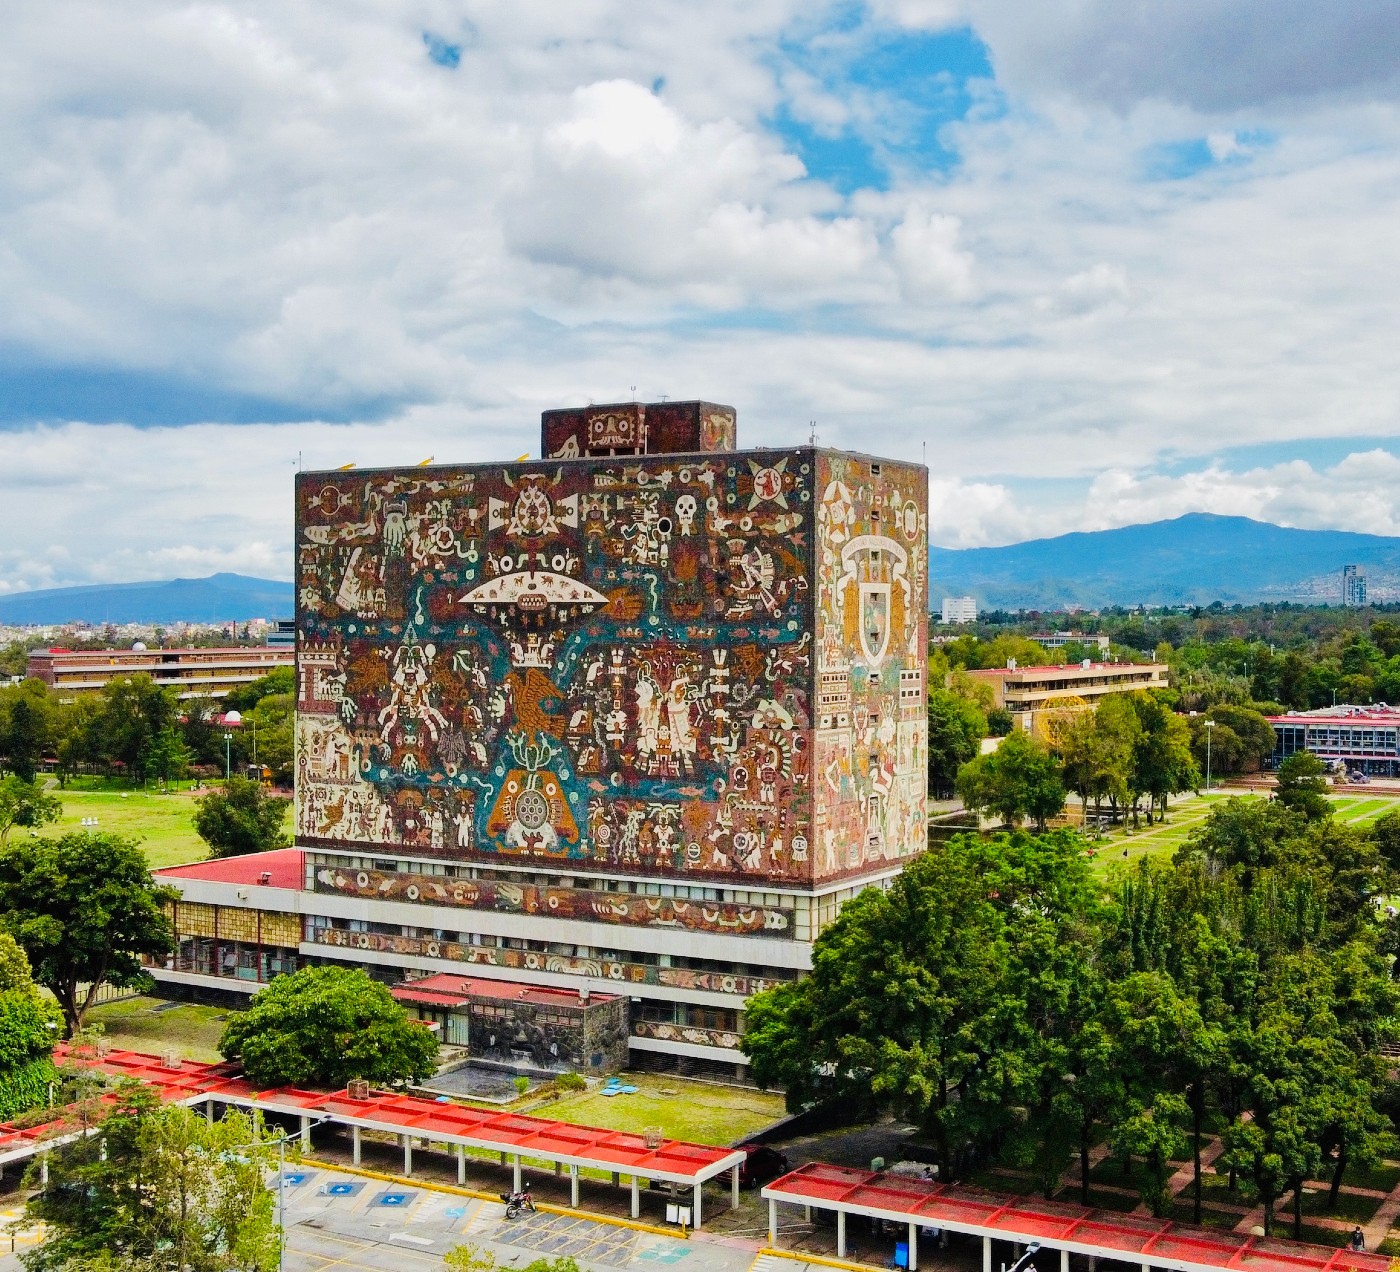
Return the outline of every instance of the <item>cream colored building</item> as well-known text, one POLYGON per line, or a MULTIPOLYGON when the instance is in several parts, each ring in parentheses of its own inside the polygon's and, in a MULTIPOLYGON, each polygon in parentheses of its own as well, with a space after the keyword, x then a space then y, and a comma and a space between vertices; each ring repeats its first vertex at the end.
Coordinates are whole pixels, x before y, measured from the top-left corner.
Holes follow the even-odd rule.
POLYGON ((1036 727, 1036 712, 1091 704, 1111 693, 1167 688, 1168 667, 1164 664, 1094 663, 1087 662, 1063 666, 1011 667, 968 671, 966 675, 991 685, 995 696, 995 705, 1011 712, 1021 728, 1030 731, 1036 727))

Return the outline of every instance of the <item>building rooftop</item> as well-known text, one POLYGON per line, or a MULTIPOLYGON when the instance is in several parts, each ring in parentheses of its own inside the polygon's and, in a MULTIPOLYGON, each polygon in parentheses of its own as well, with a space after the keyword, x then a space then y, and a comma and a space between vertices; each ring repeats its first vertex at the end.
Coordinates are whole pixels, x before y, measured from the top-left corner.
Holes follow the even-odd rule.
POLYGON ((969 674, 994 675, 1062 674, 1066 672, 1139 671, 1146 672, 1164 667, 1164 664, 1108 663, 1092 663, 1086 667, 1080 662, 1065 664, 1004 668, 995 668, 973 669, 969 674))
POLYGON ((582 1001, 611 1001, 617 996, 606 994, 591 994, 588 1000, 581 1000, 578 990, 482 978, 476 978, 450 973, 440 973, 428 977, 392 987, 391 992, 397 1000, 433 1007, 457 1007, 465 1005, 471 998, 490 998, 554 1006, 565 1005, 576 1006, 582 1001))
POLYGON ((153 872, 158 877, 178 877, 249 886, 263 886, 299 890, 304 881, 304 851, 297 848, 286 848, 265 852, 168 867, 153 872))
POLYGON ((1280 715, 1267 717, 1271 723, 1329 724, 1350 725, 1372 723, 1395 726, 1400 723, 1400 707, 1392 707, 1384 702, 1367 706, 1341 705, 1304 711, 1290 712, 1280 715))

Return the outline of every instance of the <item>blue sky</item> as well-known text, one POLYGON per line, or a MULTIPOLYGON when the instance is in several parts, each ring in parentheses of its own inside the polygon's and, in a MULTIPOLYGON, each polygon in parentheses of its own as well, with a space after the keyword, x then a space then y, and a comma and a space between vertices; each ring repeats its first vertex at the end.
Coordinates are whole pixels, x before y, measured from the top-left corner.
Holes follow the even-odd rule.
POLYGON ((215 0, 194 10, 170 0, 76 1, 61 14, 37 5, 10 16, 0 49, 0 284, 7 298, 0 325, 0 590, 226 570, 290 576, 290 471, 306 465, 511 457, 534 448, 541 408, 592 399, 702 395, 738 406, 742 445, 806 438, 929 461, 934 541, 963 547, 1213 510, 1289 524, 1400 534, 1398 201, 1400 27, 1360 0, 1255 7, 1219 0, 1029 7, 1006 0, 727 0, 512 9, 478 0, 425 0, 411 11, 374 0, 349 12, 324 0, 215 0))

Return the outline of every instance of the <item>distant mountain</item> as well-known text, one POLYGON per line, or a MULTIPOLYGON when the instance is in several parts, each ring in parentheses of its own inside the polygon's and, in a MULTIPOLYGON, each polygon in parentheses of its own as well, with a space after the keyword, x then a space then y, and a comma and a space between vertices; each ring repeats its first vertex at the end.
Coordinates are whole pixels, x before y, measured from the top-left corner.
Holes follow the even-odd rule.
POLYGON ((1205 604, 1280 601, 1340 604, 1342 567, 1348 563, 1365 566, 1370 601, 1400 600, 1400 538, 1285 528, 1241 517, 1189 514, 1175 519, 1102 531, 1075 533, 1000 547, 955 550, 933 547, 930 552, 931 606, 937 612, 943 596, 972 595, 982 608, 1055 610, 1070 606, 1205 604))
POLYGON ((58 588, 0 596, 0 625, 104 624, 242 621, 254 618, 289 618, 295 609, 292 583, 219 572, 206 578, 58 588))

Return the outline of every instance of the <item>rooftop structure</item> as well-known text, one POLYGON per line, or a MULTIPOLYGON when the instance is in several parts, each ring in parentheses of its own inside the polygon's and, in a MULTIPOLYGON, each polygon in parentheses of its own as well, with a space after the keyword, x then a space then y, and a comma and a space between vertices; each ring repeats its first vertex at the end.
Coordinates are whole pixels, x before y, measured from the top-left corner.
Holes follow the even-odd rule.
POLYGON ((294 652, 291 648, 251 647, 165 649, 140 647, 128 650, 77 651, 54 648, 29 652, 26 675, 40 680, 61 692, 99 691, 114 679, 140 673, 150 675, 160 687, 176 689, 180 698, 200 696, 221 697, 234 688, 253 682, 277 668, 294 666, 294 652))
POLYGON ((277 957, 362 963, 390 981, 444 971, 600 993, 626 983, 632 1063, 742 1065, 743 1002, 752 992, 807 970, 814 936, 863 886, 886 883, 926 841, 927 470, 918 466, 811 447, 736 452, 734 410, 706 402, 609 404, 544 413, 541 462, 298 474, 297 844, 307 855, 296 897, 190 874, 170 877, 194 906, 175 965, 156 974, 259 981, 272 932, 277 957), (261 913, 260 940, 225 907, 261 913))
POLYGON ((1275 749, 1269 763, 1273 767, 1297 751, 1306 750, 1331 763, 1343 765, 1351 772, 1390 777, 1400 776, 1400 710, 1383 703, 1369 706, 1344 705, 1268 717, 1275 733, 1275 749))

